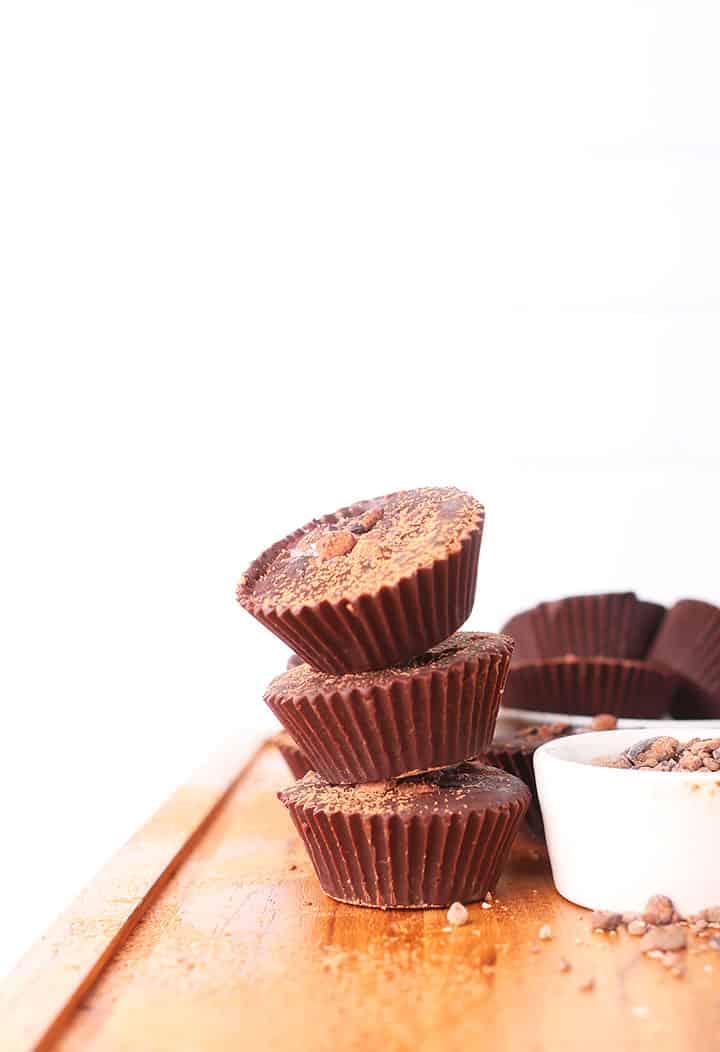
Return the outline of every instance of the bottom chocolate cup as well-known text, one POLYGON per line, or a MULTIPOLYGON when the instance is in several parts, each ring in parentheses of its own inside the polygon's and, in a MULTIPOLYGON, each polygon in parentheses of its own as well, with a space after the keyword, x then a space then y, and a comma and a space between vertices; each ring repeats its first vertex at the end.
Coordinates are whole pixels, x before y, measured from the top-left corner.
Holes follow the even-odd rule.
POLYGON ((494 768, 469 763, 455 767, 426 773, 402 780, 353 786, 332 786, 313 772, 278 794, 304 841, 324 893, 348 904, 384 909, 448 907, 453 901, 468 902, 480 900, 495 889, 519 824, 530 803, 530 792, 521 780, 494 768))
POLYGON ((572 656, 530 662, 522 661, 511 664, 503 700, 504 707, 539 711, 591 716, 600 713, 639 718, 659 718, 669 713, 679 678, 668 669, 645 662, 601 657, 580 658, 572 656))
POLYGON ((269 741, 273 745, 279 750, 291 772, 296 779, 300 779, 311 769, 310 764, 305 755, 295 742, 287 731, 281 731, 269 741))

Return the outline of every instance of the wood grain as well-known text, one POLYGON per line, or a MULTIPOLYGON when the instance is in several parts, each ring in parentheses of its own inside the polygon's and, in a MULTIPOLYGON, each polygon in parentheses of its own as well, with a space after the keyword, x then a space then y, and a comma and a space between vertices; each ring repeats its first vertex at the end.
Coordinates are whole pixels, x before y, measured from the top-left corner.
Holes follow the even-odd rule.
POLYGON ((61 916, 0 988, 0 1046, 4 1052, 22 1052, 49 1047, 113 953, 124 941, 190 851, 262 744, 255 739, 229 742, 136 833, 61 916))
MULTIPOLYGON (((44 1047, 65 1051, 219 1052, 233 1049, 294 1052, 352 1052, 361 1050, 451 1052, 486 1046, 503 1050, 587 1050, 716 1048, 720 1029, 720 952, 690 952, 686 978, 674 978, 660 963, 643 958, 631 936, 591 934, 587 914, 561 899, 553 890, 544 854, 530 838, 519 837, 492 909, 470 906, 471 923, 447 932, 444 911, 380 912, 337 904, 322 895, 288 817, 273 792, 290 779, 279 757, 265 749, 195 842, 85 996, 63 1018, 44 1047), (540 942, 537 930, 549 923, 554 938, 540 942), (581 992, 580 985, 589 978, 596 980, 593 992, 581 992), (570 972, 560 971, 563 956, 571 962, 570 972)), ((47 975, 63 966, 60 946, 47 975)))

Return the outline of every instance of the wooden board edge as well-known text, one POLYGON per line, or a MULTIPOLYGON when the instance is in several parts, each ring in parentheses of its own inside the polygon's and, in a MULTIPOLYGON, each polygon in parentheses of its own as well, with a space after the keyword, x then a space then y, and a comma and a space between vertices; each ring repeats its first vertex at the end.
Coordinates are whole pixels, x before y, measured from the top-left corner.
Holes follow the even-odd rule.
POLYGON ((57 1037, 116 951, 125 941, 206 830, 212 824, 235 787, 267 745, 266 735, 230 740, 191 776, 190 780, 173 793, 68 906, 0 986, 1 1041, 3 1052, 44 1052, 57 1037), (179 812, 183 816, 180 824, 173 820, 179 812))

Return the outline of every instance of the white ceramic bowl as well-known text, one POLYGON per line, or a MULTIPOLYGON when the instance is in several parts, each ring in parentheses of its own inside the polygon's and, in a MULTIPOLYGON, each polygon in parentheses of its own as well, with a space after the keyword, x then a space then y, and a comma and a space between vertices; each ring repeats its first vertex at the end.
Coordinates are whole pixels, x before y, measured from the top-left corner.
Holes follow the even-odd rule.
MULTIPOLYGON (((641 911, 651 894, 667 894, 684 916, 720 903, 720 772, 683 773, 630 770, 594 766, 590 761, 599 756, 617 755, 635 742, 659 733, 655 726, 645 728, 597 732, 556 739, 539 748, 534 755, 535 775, 555 887, 562 896, 583 907, 619 911, 641 911)), ((720 737, 720 723, 682 721, 660 731, 685 740, 694 737, 720 737)))

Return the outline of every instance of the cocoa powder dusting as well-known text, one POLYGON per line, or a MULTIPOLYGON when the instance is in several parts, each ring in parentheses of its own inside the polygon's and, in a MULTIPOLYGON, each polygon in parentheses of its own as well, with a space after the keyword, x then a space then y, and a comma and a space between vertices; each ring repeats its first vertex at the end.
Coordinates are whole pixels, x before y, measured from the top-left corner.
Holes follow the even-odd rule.
POLYGON ((394 815, 411 814, 456 813, 488 807, 501 809, 517 802, 519 798, 531 799, 529 791, 518 779, 492 767, 475 764, 464 764, 451 768, 446 768, 392 781, 340 786, 331 786, 316 773, 312 771, 279 794, 284 803, 316 811, 349 813, 370 816, 389 813, 394 815))
POLYGON ((358 691, 363 694, 369 694, 374 687, 387 685, 399 679, 415 677, 421 668, 427 668, 430 673, 435 669, 444 669, 456 664, 464 665, 473 660, 485 660, 492 657, 508 658, 512 655, 513 643, 510 637, 486 633, 458 632, 419 657, 412 660, 405 666, 339 676, 320 672, 305 664, 289 669, 272 680, 265 694, 284 697, 315 696, 338 692, 358 691))
POLYGON ((460 548, 463 540, 482 527, 485 509, 472 497, 452 487, 429 488, 401 492, 354 505, 302 529, 286 542, 280 543, 254 564, 239 583, 238 596, 249 607, 281 608, 294 607, 326 600, 330 602, 350 601, 366 593, 375 593, 460 548))

